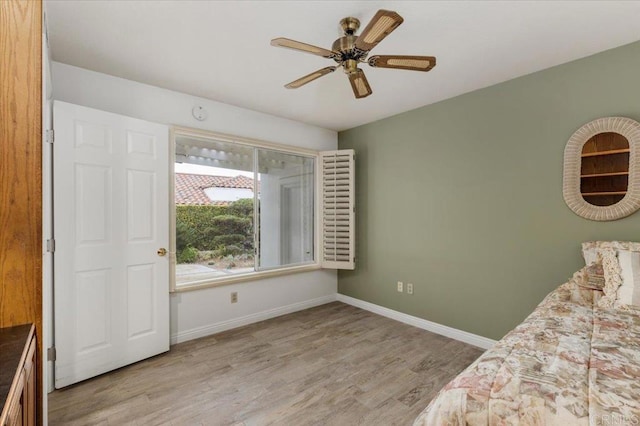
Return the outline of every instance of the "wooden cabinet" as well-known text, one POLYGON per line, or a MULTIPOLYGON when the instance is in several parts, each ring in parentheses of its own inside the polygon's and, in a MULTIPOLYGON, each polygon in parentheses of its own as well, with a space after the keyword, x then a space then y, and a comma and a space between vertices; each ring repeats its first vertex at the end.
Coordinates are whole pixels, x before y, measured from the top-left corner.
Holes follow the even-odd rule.
POLYGON ((25 325, 0 329, 0 349, 3 353, 0 357, 0 402, 4 403, 0 418, 0 426, 31 426, 36 424, 36 376, 37 368, 35 327, 31 325, 25 325))
MULTIPOLYGON (((4 1, 0 0, 0 225, 0 327, 10 327, 34 322, 38 337, 42 336, 42 291, 43 279, 42 262, 43 258, 42 211, 42 44, 43 0, 4 1)), ((9 367, 4 361, 9 352, 0 340, 0 426, 4 426, 9 407, 5 403, 21 353, 20 348, 16 365, 9 367), (9 374, 8 383, 2 380, 9 374)), ((36 373, 36 397, 38 412, 36 422, 41 422, 42 398, 41 373, 36 373)), ((41 354, 41 347, 35 350, 41 354)))

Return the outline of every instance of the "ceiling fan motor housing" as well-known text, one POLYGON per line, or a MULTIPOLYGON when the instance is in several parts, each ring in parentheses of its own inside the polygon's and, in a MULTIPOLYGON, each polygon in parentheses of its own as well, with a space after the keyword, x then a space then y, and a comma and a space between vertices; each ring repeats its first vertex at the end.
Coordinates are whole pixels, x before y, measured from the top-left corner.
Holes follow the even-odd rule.
POLYGON ((352 17, 348 17, 341 20, 340 23, 345 35, 335 40, 332 46, 332 50, 341 54, 333 59, 339 64, 342 65, 345 73, 350 74, 356 72, 358 63, 363 62, 368 52, 359 49, 354 46, 358 38, 355 34, 360 26, 360 21, 356 18, 352 17))
POLYGON ((358 37, 354 35, 346 35, 335 40, 332 46, 332 50, 340 53, 344 56, 350 52, 355 48, 355 43, 358 37))
POLYGON ((332 50, 340 54, 339 56, 334 58, 335 61, 340 64, 345 66, 345 72, 347 72, 347 62, 352 63, 352 61, 356 63, 363 61, 368 52, 362 51, 356 48, 355 43, 358 37, 353 35, 349 35, 336 39, 332 46, 332 50))

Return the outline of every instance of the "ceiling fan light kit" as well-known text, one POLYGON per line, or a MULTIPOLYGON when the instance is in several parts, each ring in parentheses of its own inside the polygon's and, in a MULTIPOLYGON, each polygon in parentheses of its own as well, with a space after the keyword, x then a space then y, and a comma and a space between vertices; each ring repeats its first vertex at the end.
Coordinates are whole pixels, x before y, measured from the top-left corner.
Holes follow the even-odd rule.
POLYGON ((284 86, 290 89, 298 88, 325 75, 330 74, 340 66, 348 76, 354 94, 357 99, 369 96, 372 91, 364 73, 357 65, 367 63, 372 67, 409 70, 426 72, 432 69, 436 64, 436 58, 432 56, 386 55, 377 55, 366 59, 370 51, 403 22, 403 18, 394 11, 379 10, 365 28, 359 36, 355 35, 360 26, 360 22, 357 18, 351 17, 344 18, 339 22, 345 35, 335 40, 330 50, 285 38, 276 38, 271 41, 271 45, 301 51, 334 60, 338 65, 323 68, 300 78, 284 86))

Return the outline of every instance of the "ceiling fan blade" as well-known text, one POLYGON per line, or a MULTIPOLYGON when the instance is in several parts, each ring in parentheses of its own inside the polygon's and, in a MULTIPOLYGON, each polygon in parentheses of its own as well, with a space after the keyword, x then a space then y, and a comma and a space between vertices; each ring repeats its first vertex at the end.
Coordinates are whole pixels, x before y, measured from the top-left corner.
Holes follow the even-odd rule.
POLYGON ((394 30, 403 22, 403 18, 395 12, 381 9, 374 16, 358 37, 355 43, 355 47, 363 51, 370 51, 381 41, 394 30))
POLYGON ((312 81, 325 75, 333 72, 337 68, 334 66, 329 66, 331 67, 326 67, 311 73, 300 78, 285 85, 285 87, 289 89, 293 89, 298 88, 312 81))
POLYGON ((375 67, 421 71, 425 72, 431 70, 436 64, 436 58, 432 56, 418 56, 396 55, 377 55, 369 58, 368 62, 370 66, 375 67))
POLYGON ((290 39, 284 38, 276 38, 270 41, 272 46, 287 48, 304 52, 309 53, 327 58, 331 58, 336 57, 337 53, 326 49, 290 39))
POLYGON ((353 73, 349 74, 349 80, 351 84, 354 94, 356 98, 363 98, 369 96, 372 92, 368 82, 365 75, 363 71, 359 69, 353 73))

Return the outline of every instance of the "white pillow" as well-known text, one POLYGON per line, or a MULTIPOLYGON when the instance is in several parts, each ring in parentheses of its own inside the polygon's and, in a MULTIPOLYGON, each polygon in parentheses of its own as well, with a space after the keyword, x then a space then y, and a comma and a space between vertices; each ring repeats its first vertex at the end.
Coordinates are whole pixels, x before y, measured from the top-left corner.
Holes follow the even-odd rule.
POLYGON ((620 274, 622 282, 617 291, 616 306, 625 305, 633 305, 640 308, 640 251, 624 250, 618 250, 617 256, 620 267, 620 274))
POLYGON ((583 257, 587 266, 600 261, 601 256, 603 249, 612 249, 616 251, 621 250, 625 250, 640 251, 640 243, 636 242, 614 241, 590 241, 582 243, 582 251, 583 257))
POLYGON ((599 307, 612 308, 640 308, 640 243, 636 242, 606 241, 591 241, 582 244, 582 253, 587 265, 591 265, 597 262, 602 262, 605 280, 604 295, 598 302, 599 307))

